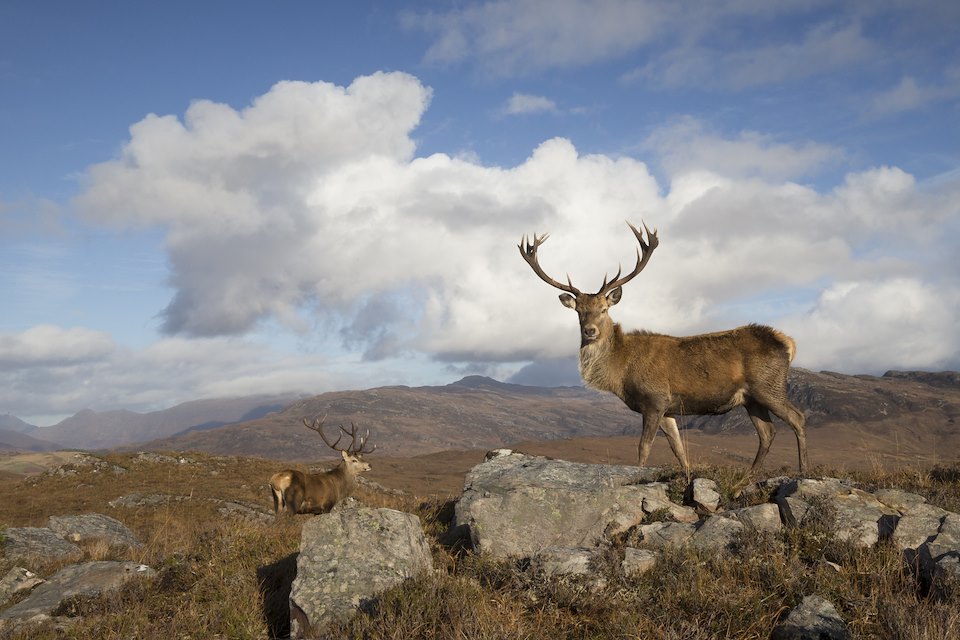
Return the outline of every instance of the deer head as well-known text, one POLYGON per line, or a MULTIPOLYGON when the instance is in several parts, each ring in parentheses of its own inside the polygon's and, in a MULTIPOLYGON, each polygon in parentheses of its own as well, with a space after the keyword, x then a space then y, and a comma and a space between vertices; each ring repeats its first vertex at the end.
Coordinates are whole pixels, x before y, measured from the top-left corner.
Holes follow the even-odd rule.
POLYGON ((605 275, 603 284, 598 292, 593 294, 582 292, 573 286, 568 275, 566 284, 556 281, 545 273, 538 263, 537 250, 548 238, 548 233, 541 236, 534 235, 531 243, 525 235, 518 247, 523 258, 540 278, 552 286, 565 292, 559 296, 561 304, 578 312, 581 334, 581 348, 609 336, 613 323, 608 314, 608 309, 620 301, 622 294, 622 286, 631 280, 643 270, 659 243, 657 231, 652 231, 643 223, 648 240, 644 241, 644 234, 627 221, 627 223, 641 246, 637 249, 637 264, 632 272, 622 277, 620 267, 612 280, 608 281, 605 275))
POLYGON ((371 470, 370 464, 362 460, 362 454, 372 453, 376 448, 375 444, 371 449, 366 449, 369 436, 369 428, 358 440, 357 427, 353 422, 349 431, 340 425, 340 432, 335 442, 331 443, 323 429, 326 416, 315 418, 311 424, 305 417, 303 421, 304 425, 309 429, 318 433, 325 444, 332 449, 340 453, 344 464, 353 474, 371 470), (350 444, 345 448, 338 446, 344 435, 350 436, 350 444))

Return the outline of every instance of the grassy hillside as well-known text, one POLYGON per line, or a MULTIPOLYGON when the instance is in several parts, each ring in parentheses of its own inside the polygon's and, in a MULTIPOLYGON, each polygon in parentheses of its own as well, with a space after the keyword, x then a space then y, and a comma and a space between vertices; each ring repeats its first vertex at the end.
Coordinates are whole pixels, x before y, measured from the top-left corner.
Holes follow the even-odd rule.
MULTIPOLYGON (((774 623, 805 595, 817 591, 835 604, 857 637, 931 638, 960 637, 960 591, 938 599, 928 596, 922 583, 906 570, 894 548, 855 549, 833 539, 828 516, 814 528, 771 536, 750 535, 741 542, 744 562, 728 563, 722 555, 702 556, 693 551, 670 551, 655 571, 635 579, 618 578, 612 569, 623 553, 615 546, 597 571, 608 576, 607 585, 599 591, 573 579, 534 579, 513 562, 497 562, 438 542, 451 516, 450 494, 427 492, 401 494, 364 487, 357 496, 364 503, 417 513, 431 541, 437 571, 387 592, 376 614, 361 614, 330 637, 363 638, 692 638, 767 638, 774 623)), ((141 549, 118 551, 90 543, 83 548, 87 559, 123 559, 146 563, 159 571, 154 580, 129 586, 117 596, 72 602, 61 614, 83 614, 84 620, 59 632, 51 625, 6 636, 14 638, 253 638, 282 637, 289 627, 286 599, 294 571, 303 516, 268 524, 220 514, 215 498, 267 509, 266 477, 283 465, 269 460, 189 454, 186 462, 123 455, 107 455, 107 465, 75 467, 70 475, 48 474, 0 482, 7 498, 0 503, 0 523, 6 526, 43 526, 49 516, 100 511, 126 523, 145 544, 141 549), (137 492, 142 495, 175 495, 184 499, 147 506, 111 508, 108 501, 137 492)), ((942 508, 960 512, 960 466, 907 467, 895 472, 861 471, 852 475, 869 487, 895 486, 923 494, 942 508)), ((730 489, 742 468, 701 467, 697 474, 719 480, 731 507, 730 489)), ((393 460, 394 471, 381 480, 402 483, 421 474, 422 462, 393 460)), ((60 567, 55 561, 29 568, 47 576, 60 567)), ((678 493, 685 481, 667 474, 678 493)), ((3 558, 0 573, 14 565, 3 558)), ((429 481, 420 480, 420 489, 430 489, 429 481)))

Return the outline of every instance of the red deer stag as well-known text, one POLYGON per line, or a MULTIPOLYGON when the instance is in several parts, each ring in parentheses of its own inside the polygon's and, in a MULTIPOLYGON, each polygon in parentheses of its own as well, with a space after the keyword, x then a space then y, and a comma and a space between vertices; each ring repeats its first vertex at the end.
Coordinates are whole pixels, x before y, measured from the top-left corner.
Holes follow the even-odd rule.
POLYGON ((646 464, 658 427, 664 432, 674 454, 688 474, 690 469, 675 418, 679 415, 723 414, 738 406, 745 407, 759 435, 759 448, 747 477, 751 477, 761 466, 775 435, 771 413, 789 424, 797 437, 800 474, 806 473, 807 463, 804 416, 787 398, 787 380, 790 364, 796 352, 794 339, 770 327, 753 324, 726 331, 686 337, 676 337, 643 331, 626 332, 608 316, 608 309, 620 301, 623 286, 643 270, 659 243, 658 233, 643 225, 649 242, 644 241, 643 233, 627 222, 640 244, 635 270, 621 278, 621 270, 595 294, 583 293, 572 285, 568 275, 566 285, 549 277, 538 264, 537 249, 549 236, 534 236, 531 243, 525 235, 518 247, 523 258, 541 279, 564 292, 559 296, 562 304, 578 312, 581 336, 578 367, 587 386, 615 394, 632 410, 643 415, 643 429, 638 449, 639 466, 646 464))
POLYGON ((278 472, 270 478, 270 486, 272 491, 275 515, 279 517, 282 513, 293 514, 315 514, 329 512, 335 504, 352 493, 356 485, 358 474, 370 470, 370 465, 361 459, 362 454, 372 452, 376 447, 365 449, 370 430, 357 440, 357 427, 351 423, 350 432, 340 425, 340 433, 336 441, 331 444, 323 430, 325 417, 321 419, 314 419, 312 424, 303 419, 304 426, 319 434, 325 444, 341 454, 342 460, 337 467, 329 471, 317 474, 311 474, 289 469, 278 472), (345 434, 351 438, 349 446, 345 448, 337 447, 345 434))

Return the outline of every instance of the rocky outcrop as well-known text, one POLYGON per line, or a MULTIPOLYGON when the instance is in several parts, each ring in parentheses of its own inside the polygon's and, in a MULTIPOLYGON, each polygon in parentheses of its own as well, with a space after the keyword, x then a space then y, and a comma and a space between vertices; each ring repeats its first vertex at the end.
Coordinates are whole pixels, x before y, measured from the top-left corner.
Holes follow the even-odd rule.
POLYGON ((375 607, 379 593, 423 572, 432 570, 432 556, 418 518, 411 514, 383 508, 378 509, 341 505, 330 513, 311 518, 302 528, 300 553, 297 562, 297 573, 290 594, 292 636, 296 638, 316 637, 330 624, 346 621, 359 610, 368 610, 375 607))
POLYGON ((67 516, 51 516, 48 521, 48 528, 64 539, 74 542, 78 542, 94 540, 102 540, 113 546, 122 546, 137 547, 141 544, 132 531, 119 521, 109 516, 94 513, 90 514, 67 516))
POLYGON ((131 580, 150 577, 156 573, 152 569, 139 563, 129 562, 98 561, 67 566, 35 588, 27 598, 0 613, 0 620, 7 621, 34 622, 49 619, 67 599, 79 597, 91 597, 115 591, 131 580))
POLYGON ((217 510, 221 515, 266 525, 274 522, 274 514, 263 509, 263 505, 224 500, 215 498, 205 498, 164 494, 148 494, 132 493, 107 502, 109 506, 115 508, 134 508, 155 507, 166 504, 186 502, 206 502, 217 506, 217 510))
POLYGON ((513 453, 494 457, 473 468, 466 476, 464 492, 456 506, 455 523, 469 539, 476 550, 502 557, 529 557, 548 547, 592 547, 612 534, 625 531, 641 522, 646 513, 673 507, 683 516, 685 510, 667 499, 666 485, 659 483, 638 484, 656 477, 658 470, 624 466, 581 464, 513 453))
MULTIPOLYGON (((29 570, 21 567, 14 567, 0 582, 0 604, 21 592, 30 591, 28 596, 0 613, 0 621, 7 626, 50 619, 67 599, 89 597, 114 591, 130 580, 154 575, 154 571, 147 566, 131 562, 100 561, 68 565, 45 581, 29 570)), ((11 528, 4 531, 3 551, 7 559, 30 561, 47 561, 60 558, 79 559, 83 552, 77 544, 92 541, 105 541, 109 546, 138 547, 141 543, 128 528, 116 519, 100 514, 50 516, 47 527, 33 527, 11 528)))
POLYGON ((6 557, 15 560, 38 558, 49 559, 82 555, 79 547, 65 540, 55 532, 45 527, 16 527, 4 529, 3 544, 3 552, 6 557))
POLYGON ((4 555, 13 559, 38 557, 46 559, 81 555, 81 550, 75 543, 93 540, 102 540, 113 546, 130 546, 135 547, 140 545, 135 535, 124 525, 116 519, 100 514, 86 514, 69 516, 51 516, 48 522, 48 527, 27 527, 6 529, 3 544, 4 555))
POLYGON ((928 504, 921 495, 890 489, 868 492, 837 478, 809 479, 772 478, 759 484, 772 497, 770 502, 724 512, 719 506, 719 494, 714 483, 693 481, 687 492, 687 500, 695 503, 703 518, 693 509, 670 500, 665 483, 655 481, 660 472, 656 469, 574 463, 500 450, 468 473, 463 494, 457 505, 454 527, 478 551, 502 558, 530 558, 532 564, 554 572, 579 573, 569 567, 584 567, 589 554, 618 540, 628 540, 622 571, 635 574, 649 568, 656 555, 637 555, 632 549, 652 551, 686 544, 708 553, 734 549, 745 531, 776 532, 785 526, 804 526, 808 519, 829 517, 836 539, 865 548, 889 539, 903 551, 906 559, 936 588, 944 588, 960 579, 960 516, 928 504), (558 563, 558 549, 567 551, 558 563))

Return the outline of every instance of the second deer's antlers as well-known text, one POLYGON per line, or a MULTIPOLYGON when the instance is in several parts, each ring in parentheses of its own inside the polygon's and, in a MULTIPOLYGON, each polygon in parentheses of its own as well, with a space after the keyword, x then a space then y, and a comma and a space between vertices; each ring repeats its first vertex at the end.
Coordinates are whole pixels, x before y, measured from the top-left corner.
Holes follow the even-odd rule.
POLYGON ((325 444, 333 450, 345 452, 351 455, 358 455, 366 453, 371 453, 376 450, 376 445, 369 449, 366 449, 367 441, 369 437, 369 429, 367 429, 363 436, 359 438, 359 444, 357 436, 357 426, 351 421, 351 428, 349 431, 341 425, 339 426, 340 432, 336 441, 331 444, 323 430, 323 425, 326 419, 326 414, 321 418, 314 418, 311 425, 307 418, 303 418, 304 425, 309 429, 318 433, 325 444), (341 449, 338 445, 344 435, 350 436, 351 440, 349 446, 341 449))

